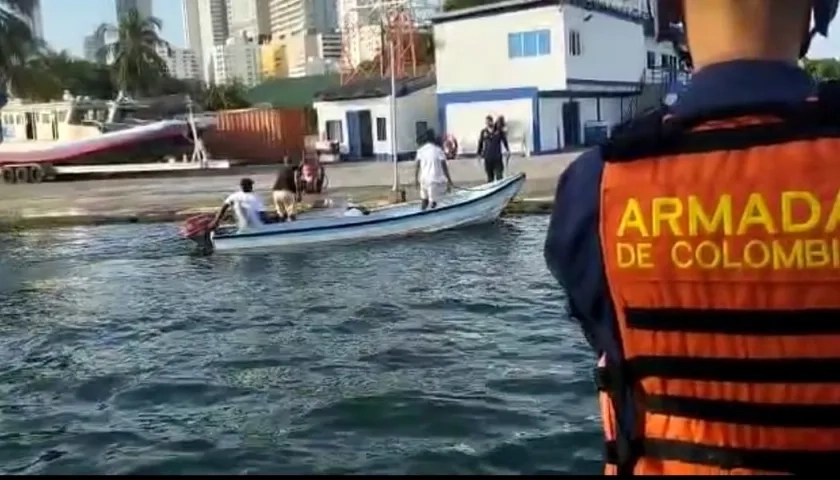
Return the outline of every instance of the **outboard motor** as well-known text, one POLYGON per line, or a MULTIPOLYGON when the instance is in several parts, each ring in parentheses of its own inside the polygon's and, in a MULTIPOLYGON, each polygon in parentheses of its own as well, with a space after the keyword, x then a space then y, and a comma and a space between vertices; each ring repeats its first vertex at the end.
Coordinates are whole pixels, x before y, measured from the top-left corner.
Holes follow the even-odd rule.
POLYGON ((210 227, 215 219, 215 214, 210 214, 206 213, 192 216, 186 219, 181 227, 180 232, 182 237, 189 239, 195 242, 202 253, 209 254, 213 252, 213 243, 211 237, 212 231, 210 227))

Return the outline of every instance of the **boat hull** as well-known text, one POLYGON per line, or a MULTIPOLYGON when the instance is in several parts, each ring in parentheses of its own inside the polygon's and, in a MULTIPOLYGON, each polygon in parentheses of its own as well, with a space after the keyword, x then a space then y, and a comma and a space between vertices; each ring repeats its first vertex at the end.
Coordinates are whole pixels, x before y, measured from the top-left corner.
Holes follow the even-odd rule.
POLYGON ((359 217, 345 217, 305 220, 270 226, 238 233, 212 235, 213 250, 218 253, 253 250, 293 248, 308 245, 334 243, 352 243, 376 239, 434 232, 491 222, 497 219, 508 204, 520 192, 525 180, 525 174, 519 174, 473 189, 468 193, 454 195, 442 201, 438 208, 420 211, 418 202, 372 210, 370 215, 359 217))
POLYGON ((167 156, 191 152, 192 144, 186 122, 174 120, 166 120, 146 125, 105 133, 100 136, 58 144, 47 148, 27 150, 0 152, 0 166, 12 166, 16 164, 66 165, 81 164, 104 164, 144 162, 167 156))

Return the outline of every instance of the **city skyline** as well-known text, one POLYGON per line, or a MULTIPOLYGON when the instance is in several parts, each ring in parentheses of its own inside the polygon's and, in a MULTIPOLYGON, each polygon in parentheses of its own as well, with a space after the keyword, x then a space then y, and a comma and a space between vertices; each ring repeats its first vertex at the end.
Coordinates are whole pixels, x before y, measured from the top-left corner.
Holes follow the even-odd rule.
MULTIPOLYGON (((84 57, 84 37, 89 34, 102 23, 116 23, 116 13, 115 0, 76 0, 72 2, 64 0, 41 0, 41 10, 44 38, 55 50, 66 50, 75 56, 84 57)), ((152 13, 163 21, 162 37, 174 46, 185 47, 181 0, 153 0, 152 13)), ((814 41, 810 56, 814 58, 829 57, 840 57, 840 19, 835 19, 831 26, 829 39, 818 36, 814 41)))

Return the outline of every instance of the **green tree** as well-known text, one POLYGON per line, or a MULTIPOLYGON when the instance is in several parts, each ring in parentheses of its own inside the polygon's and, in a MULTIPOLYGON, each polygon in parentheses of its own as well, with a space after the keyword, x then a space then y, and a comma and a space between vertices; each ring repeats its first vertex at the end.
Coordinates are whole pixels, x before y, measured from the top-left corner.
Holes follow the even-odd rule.
POLYGON ((111 79, 111 73, 107 66, 79 59, 74 58, 65 51, 58 52, 48 51, 40 55, 32 58, 29 63, 27 71, 34 77, 26 92, 26 97, 33 100, 44 101, 61 99, 65 90, 74 95, 89 96, 95 98, 113 98, 116 90, 111 79))
POLYGON ((832 80, 840 80, 840 60, 831 58, 823 59, 807 59, 803 59, 803 68, 812 76, 816 79, 821 81, 832 80))
POLYGON ((504 0, 445 0, 443 7, 443 11, 450 11, 481 6, 497 3, 504 0))
POLYGON ((27 89, 34 89, 38 79, 32 69, 44 43, 39 39, 34 37, 30 27, 22 20, 22 16, 31 14, 35 6, 35 0, 0 0, 0 92, 8 88, 17 95, 23 96, 27 89))
POLYGON ((168 43, 160 38, 161 20, 154 17, 142 17, 136 9, 132 9, 119 20, 117 27, 106 24, 100 25, 95 34, 102 42, 111 34, 116 34, 116 41, 107 44, 99 53, 99 60, 104 63, 109 60, 113 60, 112 67, 115 82, 121 91, 136 96, 152 94, 169 74, 164 59, 157 53, 160 48, 170 49, 168 43))
POLYGON ((245 88, 240 82, 236 81, 231 84, 221 85, 211 85, 205 92, 193 98, 199 103, 208 111, 227 110, 232 109, 246 108, 251 105, 245 98, 245 88))

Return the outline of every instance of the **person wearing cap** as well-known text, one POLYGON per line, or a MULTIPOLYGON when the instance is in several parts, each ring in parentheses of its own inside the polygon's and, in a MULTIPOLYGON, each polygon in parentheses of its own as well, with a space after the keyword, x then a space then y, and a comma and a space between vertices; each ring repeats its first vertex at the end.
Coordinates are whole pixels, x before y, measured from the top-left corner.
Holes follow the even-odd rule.
POLYGON ((661 35, 668 35, 671 24, 682 23, 688 38, 684 61, 695 69, 689 85, 671 105, 629 123, 603 145, 578 157, 559 178, 545 246, 547 267, 566 291, 570 316, 579 323, 598 360, 595 370, 605 442, 606 473, 616 475, 710 475, 813 474, 831 469, 840 455, 840 184, 837 163, 840 152, 840 92, 837 84, 818 84, 797 65, 816 33, 826 36, 839 0, 661 0, 654 2, 661 35))
POLYGON ((234 212, 239 230, 250 228, 255 228, 270 222, 266 215, 266 211, 263 202, 253 191, 254 183, 252 179, 248 178, 243 178, 240 182, 240 190, 231 194, 226 198, 211 225, 211 229, 216 229, 225 215, 230 209, 234 212))

